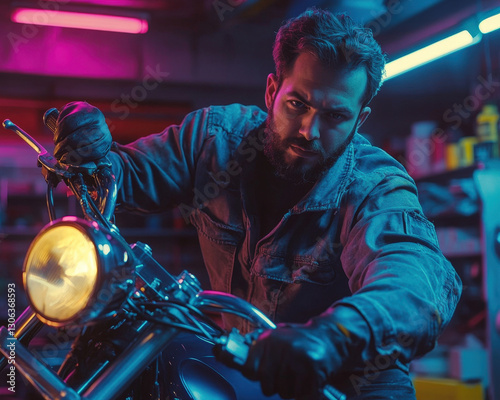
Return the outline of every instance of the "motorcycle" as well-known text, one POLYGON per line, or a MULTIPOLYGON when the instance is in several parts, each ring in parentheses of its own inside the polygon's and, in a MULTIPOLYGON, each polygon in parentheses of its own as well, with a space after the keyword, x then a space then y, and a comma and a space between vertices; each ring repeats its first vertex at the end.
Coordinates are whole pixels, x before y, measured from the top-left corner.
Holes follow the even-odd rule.
MULTIPOLYGON (((23 266, 23 285, 30 305, 17 319, 0 328, 0 369, 19 370, 33 388, 45 399, 91 400, 139 399, 220 400, 250 400, 264 397, 258 383, 247 379, 241 374, 250 346, 262 329, 274 329, 275 325, 259 310, 242 299, 226 293, 202 290, 196 277, 187 271, 174 277, 154 259, 150 247, 140 242, 129 244, 121 234, 113 219, 117 190, 116 183, 108 160, 75 166, 61 164, 31 136, 9 120, 4 120, 3 126, 17 134, 38 153, 38 164, 47 183, 47 203, 50 222, 38 234, 29 247, 23 266), (27 347, 45 325, 63 332, 78 329, 78 334, 57 372, 27 347), (82 210, 83 217, 72 216, 56 217, 52 190, 61 182, 65 183, 75 196, 82 210), (234 329, 228 332, 220 327, 210 316, 214 314, 230 313, 251 321, 256 330, 245 335, 234 329)), ((345 400, 345 396, 330 385, 325 385, 318 396, 331 400, 345 400)), ((59 111, 52 109, 44 114, 44 123, 54 132, 59 111)))

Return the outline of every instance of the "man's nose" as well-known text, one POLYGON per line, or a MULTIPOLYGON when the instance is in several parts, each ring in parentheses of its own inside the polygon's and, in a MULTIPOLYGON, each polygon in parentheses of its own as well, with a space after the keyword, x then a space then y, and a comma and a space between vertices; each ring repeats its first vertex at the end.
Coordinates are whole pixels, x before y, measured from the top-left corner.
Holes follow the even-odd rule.
POLYGON ((303 116, 301 123, 301 127, 299 131, 300 134, 309 141, 316 140, 314 139, 319 139, 320 135, 320 119, 318 113, 310 112, 303 116))

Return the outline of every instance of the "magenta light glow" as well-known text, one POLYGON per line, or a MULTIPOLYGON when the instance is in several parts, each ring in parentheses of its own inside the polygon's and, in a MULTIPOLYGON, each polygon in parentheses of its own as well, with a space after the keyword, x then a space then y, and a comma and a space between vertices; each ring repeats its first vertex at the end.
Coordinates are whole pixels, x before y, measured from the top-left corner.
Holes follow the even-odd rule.
POLYGON ((72 28, 118 32, 138 34, 146 33, 148 29, 148 24, 146 20, 137 18, 97 14, 80 13, 72 12, 21 8, 13 11, 11 18, 16 23, 72 28))

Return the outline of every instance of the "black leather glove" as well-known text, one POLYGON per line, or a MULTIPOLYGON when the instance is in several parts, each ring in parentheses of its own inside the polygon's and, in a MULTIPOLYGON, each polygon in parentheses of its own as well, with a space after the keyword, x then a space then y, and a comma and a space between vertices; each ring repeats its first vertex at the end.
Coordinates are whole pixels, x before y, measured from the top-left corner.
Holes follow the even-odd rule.
POLYGON ((58 161, 66 164, 75 165, 80 165, 89 162, 97 162, 107 155, 112 143, 112 138, 104 116, 99 109, 85 102, 70 102, 62 108, 57 121, 54 139, 55 146, 54 155, 58 161))
POLYGON ((284 399, 311 396, 317 396, 321 388, 338 372, 347 356, 347 345, 348 339, 336 323, 329 318, 318 317, 305 324, 279 324, 276 329, 263 331, 250 348, 247 360, 243 369, 243 373, 247 378, 260 381, 263 393, 267 396, 277 393, 284 399))

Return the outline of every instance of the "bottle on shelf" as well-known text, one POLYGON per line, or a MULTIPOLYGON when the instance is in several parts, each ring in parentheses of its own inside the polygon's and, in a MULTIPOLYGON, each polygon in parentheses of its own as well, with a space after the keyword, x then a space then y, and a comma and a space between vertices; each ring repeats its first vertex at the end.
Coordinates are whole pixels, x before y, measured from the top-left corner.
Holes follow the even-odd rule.
POLYGON ((450 126, 446 128, 445 133, 446 140, 445 145, 445 161, 446 171, 454 170, 460 167, 461 165, 462 150, 465 143, 460 141, 465 137, 463 131, 458 128, 450 126))
POLYGON ((476 145, 474 151, 474 157, 476 162, 484 162, 492 158, 498 158, 499 152, 498 122, 500 117, 497 105, 493 104, 485 104, 480 112, 476 117, 476 135, 478 143, 476 145))
POLYGON ((465 136, 460 139, 458 143, 459 149, 459 167, 465 167, 470 166, 475 164, 475 158, 474 151, 478 141, 475 136, 465 136))
POLYGON ((433 155, 436 150, 434 141, 433 140, 433 133, 437 127, 437 123, 434 121, 419 121, 412 124, 410 136, 406 139, 406 168, 411 175, 416 178, 430 174, 432 172, 432 161, 433 155))

